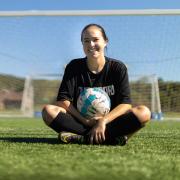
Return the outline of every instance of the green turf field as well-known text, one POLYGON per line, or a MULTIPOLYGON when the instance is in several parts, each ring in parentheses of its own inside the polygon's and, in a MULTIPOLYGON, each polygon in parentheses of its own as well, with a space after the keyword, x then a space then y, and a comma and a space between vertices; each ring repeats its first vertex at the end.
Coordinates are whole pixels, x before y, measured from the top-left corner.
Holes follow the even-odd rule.
POLYGON ((122 180, 180 180, 180 122, 173 121, 155 122, 156 121, 150 123, 133 137, 126 146, 122 147, 121 146, 75 145, 66 145, 58 143, 57 138, 57 134, 44 125, 41 119, 11 119, 0 119, 0 180, 24 180, 28 179, 35 180, 51 180, 56 179, 61 180, 65 179, 69 180, 73 179, 80 180, 91 180, 100 179, 109 180, 113 179, 122 180))

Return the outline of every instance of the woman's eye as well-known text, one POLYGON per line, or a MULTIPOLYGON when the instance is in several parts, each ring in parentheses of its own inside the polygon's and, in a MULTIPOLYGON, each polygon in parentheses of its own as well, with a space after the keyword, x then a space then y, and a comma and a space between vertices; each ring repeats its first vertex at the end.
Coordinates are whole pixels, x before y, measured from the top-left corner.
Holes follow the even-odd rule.
POLYGON ((94 42, 96 42, 100 39, 94 39, 94 42))
POLYGON ((84 40, 84 43, 89 43, 89 40, 84 40))

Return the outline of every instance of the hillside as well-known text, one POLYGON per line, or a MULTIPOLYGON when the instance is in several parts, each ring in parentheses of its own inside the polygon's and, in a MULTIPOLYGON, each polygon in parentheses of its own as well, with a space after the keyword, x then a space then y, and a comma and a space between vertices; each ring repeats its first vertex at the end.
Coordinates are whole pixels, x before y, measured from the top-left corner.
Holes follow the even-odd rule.
MULTIPOLYGON (((159 79, 159 84, 160 96, 162 111, 165 112, 179 112, 180 106, 180 82, 170 82, 162 81, 162 79, 159 79)), ((35 104, 51 103, 55 101, 58 89, 60 84, 60 80, 50 80, 39 79, 33 81, 34 94, 35 104)), ((0 77, 0 91, 3 92, 7 91, 10 92, 22 93, 23 92, 25 79, 24 78, 16 77, 14 76, 1 74, 0 77)), ((132 99, 136 101, 137 102, 133 103, 137 105, 142 103, 142 97, 143 99, 143 103, 149 107, 150 107, 151 99, 151 87, 147 85, 143 85, 144 89, 142 93, 141 89, 139 86, 140 84, 138 82, 136 83, 131 84, 132 92, 131 90, 132 98, 132 99)))
POLYGON ((10 75, 6 75, 0 74, 0 90, 9 90, 19 92, 19 91, 23 91, 24 86, 24 82, 25 80, 26 79, 17 77, 10 75))

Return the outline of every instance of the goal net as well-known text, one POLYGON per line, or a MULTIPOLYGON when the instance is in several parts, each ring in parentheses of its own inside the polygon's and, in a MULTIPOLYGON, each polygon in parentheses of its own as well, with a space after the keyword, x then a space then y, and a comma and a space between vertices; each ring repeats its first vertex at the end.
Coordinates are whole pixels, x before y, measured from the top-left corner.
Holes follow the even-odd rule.
POLYGON ((82 28, 89 23, 95 23, 103 26, 109 38, 108 47, 106 53, 107 56, 123 61, 127 65, 130 79, 131 90, 133 105, 139 105, 143 104, 149 107, 152 113, 152 118, 158 119, 167 118, 180 118, 180 77, 179 73, 180 65, 180 36, 179 32, 180 18, 180 10, 126 10, 100 11, 13 11, 0 12, 0 89, 0 116, 26 116, 31 117, 40 115, 41 110, 44 104, 54 103, 64 70, 64 66, 72 59, 85 56, 82 47, 80 39, 82 28))

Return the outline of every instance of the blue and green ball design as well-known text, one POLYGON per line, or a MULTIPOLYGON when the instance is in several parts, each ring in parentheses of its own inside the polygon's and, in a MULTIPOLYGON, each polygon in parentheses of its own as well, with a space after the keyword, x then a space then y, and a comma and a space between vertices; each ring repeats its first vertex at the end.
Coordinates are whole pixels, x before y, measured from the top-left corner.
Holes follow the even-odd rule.
POLYGON ((103 116, 107 114, 110 111, 111 103, 110 99, 107 93, 101 88, 96 87, 94 88, 85 88, 80 94, 78 98, 77 105, 77 107, 79 111, 84 117, 91 118, 97 116, 103 116))

